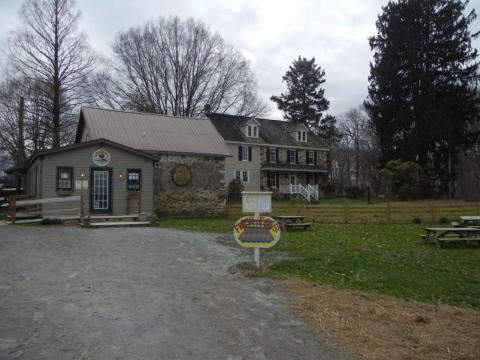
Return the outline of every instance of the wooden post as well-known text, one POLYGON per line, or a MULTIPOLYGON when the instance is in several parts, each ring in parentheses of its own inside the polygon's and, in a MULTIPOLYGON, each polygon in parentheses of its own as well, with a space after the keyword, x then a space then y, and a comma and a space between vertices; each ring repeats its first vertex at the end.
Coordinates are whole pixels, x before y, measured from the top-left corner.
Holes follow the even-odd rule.
POLYGON ((349 206, 347 203, 344 207, 344 222, 347 223, 349 222, 349 215, 350 211, 349 206))
POLYGON ((16 198, 15 196, 11 196, 9 202, 9 211, 11 223, 13 224, 15 223, 16 213, 16 198))
POLYGON ((84 215, 84 195, 81 195, 80 198, 80 220, 83 221, 84 217, 85 213, 84 215))
POLYGON ((390 201, 387 201, 386 210, 386 219, 389 224, 391 221, 391 206, 390 201))

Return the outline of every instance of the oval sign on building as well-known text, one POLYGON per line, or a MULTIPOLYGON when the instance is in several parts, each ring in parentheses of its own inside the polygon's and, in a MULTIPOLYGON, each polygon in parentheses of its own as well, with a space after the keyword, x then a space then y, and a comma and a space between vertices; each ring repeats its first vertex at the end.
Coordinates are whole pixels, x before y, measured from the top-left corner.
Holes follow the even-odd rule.
POLYGON ((247 216, 239 219, 234 226, 234 237, 238 244, 243 247, 262 248, 269 248, 274 246, 278 241, 280 237, 280 226, 273 218, 260 216, 257 220, 252 216, 247 216))
POLYGON ((101 167, 106 166, 110 163, 111 159, 109 152, 106 149, 100 148, 93 153, 92 158, 94 164, 101 167))

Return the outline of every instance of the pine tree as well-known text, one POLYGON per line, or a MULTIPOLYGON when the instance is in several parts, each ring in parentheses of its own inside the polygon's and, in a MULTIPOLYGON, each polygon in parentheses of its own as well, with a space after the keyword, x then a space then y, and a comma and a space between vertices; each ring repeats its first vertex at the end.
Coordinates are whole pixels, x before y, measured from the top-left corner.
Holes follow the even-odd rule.
POLYGON ((284 112, 284 118, 291 121, 305 124, 309 128, 330 143, 337 134, 335 126, 336 122, 334 116, 327 116, 323 117, 323 112, 329 109, 329 102, 324 95, 325 90, 321 87, 325 82, 325 71, 315 63, 315 58, 308 60, 299 56, 297 60, 294 60, 283 78, 287 85, 288 93, 283 93, 279 96, 272 96, 271 100, 277 103, 278 108, 284 112))
POLYGON ((418 162, 429 174, 432 184, 438 185, 438 190, 451 196, 455 165, 458 153, 472 144, 473 134, 470 130, 475 117, 478 113, 480 104, 475 95, 479 66, 477 52, 471 45, 471 39, 477 37, 478 33, 471 34, 468 27, 476 18, 475 10, 465 15, 467 1, 455 0, 399 0, 390 1, 379 16, 376 24, 378 33, 370 39, 370 46, 374 54, 369 80, 369 97, 365 103, 379 137, 383 154, 383 165, 390 160, 399 159, 418 162))

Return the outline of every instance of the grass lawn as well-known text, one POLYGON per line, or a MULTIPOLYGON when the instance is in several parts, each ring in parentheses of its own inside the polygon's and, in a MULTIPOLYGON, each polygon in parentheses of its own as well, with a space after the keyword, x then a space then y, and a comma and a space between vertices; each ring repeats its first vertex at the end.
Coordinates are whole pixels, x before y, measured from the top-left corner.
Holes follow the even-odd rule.
MULTIPOLYGON (((291 275, 312 281, 316 281, 341 288, 348 288, 391 295, 402 298, 434 303, 441 302, 454 305, 471 306, 480 310, 480 249, 476 247, 439 249, 433 245, 425 245, 419 237, 426 225, 400 224, 320 224, 312 226, 309 231, 283 232, 282 237, 274 249, 285 251, 296 256, 295 260, 283 261, 275 264, 266 271, 270 276, 291 275)), ((235 220, 223 218, 191 218, 189 219, 163 219, 160 226, 212 232, 230 233, 235 220)))

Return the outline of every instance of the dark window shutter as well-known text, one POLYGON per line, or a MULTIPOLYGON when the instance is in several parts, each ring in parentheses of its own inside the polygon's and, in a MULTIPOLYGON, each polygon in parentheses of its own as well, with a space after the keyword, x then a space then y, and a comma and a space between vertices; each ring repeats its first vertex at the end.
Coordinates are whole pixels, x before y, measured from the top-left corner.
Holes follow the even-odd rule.
POLYGON ((296 150, 295 155, 295 163, 297 163, 298 165, 299 161, 299 150, 296 150))
POLYGON ((314 151, 314 165, 317 165, 317 153, 318 152, 314 151))
POLYGON ((252 149, 250 145, 248 148, 248 161, 252 161, 252 149))
POLYGON ((276 185, 278 189, 280 187, 279 178, 279 172, 277 172, 279 171, 275 172, 276 180, 276 185))
POLYGON ((266 161, 269 162, 270 162, 270 148, 266 148, 266 161))
POLYGON ((278 164, 279 160, 279 150, 280 149, 276 148, 276 161, 278 164))
POLYGON ((238 149, 238 160, 241 161, 242 159, 242 146, 239 146, 238 149))

